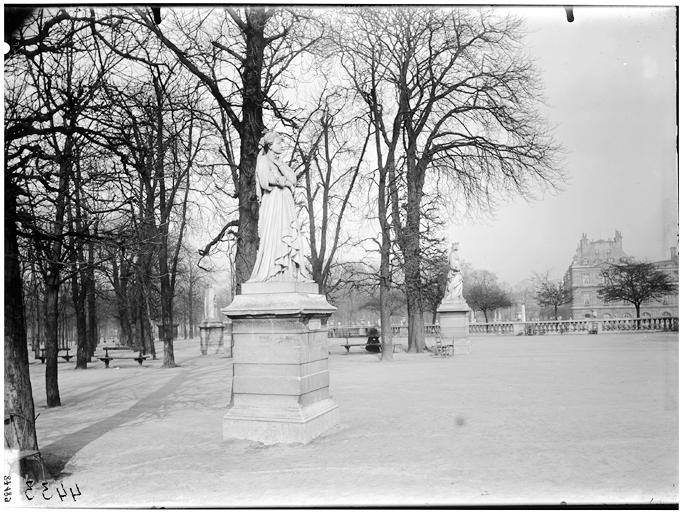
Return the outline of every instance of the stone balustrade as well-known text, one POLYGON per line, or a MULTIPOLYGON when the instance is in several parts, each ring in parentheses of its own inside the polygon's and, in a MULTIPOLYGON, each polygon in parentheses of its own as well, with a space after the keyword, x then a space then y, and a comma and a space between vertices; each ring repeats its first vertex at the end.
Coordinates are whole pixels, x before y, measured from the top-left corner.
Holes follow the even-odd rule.
POLYGON ((514 322, 494 322, 492 323, 486 323, 482 324, 478 323, 473 323, 469 324, 469 334, 514 334, 514 322))
MULTIPOLYGON (((471 335, 521 335, 572 334, 595 334, 601 332, 623 332, 636 330, 678 332, 678 317, 660 317, 650 318, 644 317, 642 318, 619 318, 546 321, 474 323, 469 324, 469 331, 471 335)), ((369 326, 338 326, 328 328, 328 336, 337 338, 366 337, 369 326)), ((391 328, 393 337, 406 337, 408 329, 407 325, 393 325, 391 328)), ((440 330, 440 324, 425 324, 425 336, 435 336, 440 330)), ((380 334, 380 329, 376 328, 380 334)))
POLYGON ((521 334, 530 335, 559 334, 596 334, 602 332, 617 332, 641 330, 652 331, 661 331, 678 332, 678 317, 657 317, 655 318, 626 318, 592 319, 548 321, 516 322, 472 323, 469 327, 470 334, 508 334, 517 335, 521 334))
POLYGON ((658 331, 678 331, 678 317, 660 317, 650 318, 644 317, 642 318, 624 318, 604 319, 598 320, 601 324, 601 330, 605 331, 647 330, 658 331))

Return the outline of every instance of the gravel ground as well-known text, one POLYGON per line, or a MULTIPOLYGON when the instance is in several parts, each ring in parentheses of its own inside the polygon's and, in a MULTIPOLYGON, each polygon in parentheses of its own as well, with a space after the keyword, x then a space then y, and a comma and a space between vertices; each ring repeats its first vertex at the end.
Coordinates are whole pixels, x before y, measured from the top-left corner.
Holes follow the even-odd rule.
POLYGON ((159 361, 148 361, 142 369, 133 361, 112 362, 111 370, 98 361, 87 370, 73 370, 73 363, 59 363, 62 408, 45 408, 44 365, 31 363, 40 448, 52 469, 61 475, 48 485, 80 490, 75 504, 69 496, 62 503, 55 493, 49 503, 36 494, 29 506, 142 507, 437 505, 653 503, 678 502, 678 334, 644 333, 521 337, 473 337, 471 352, 444 359, 425 354, 396 353, 393 363, 382 363, 377 356, 355 348, 347 355, 339 340, 330 340, 331 394, 340 407, 341 424, 308 445, 265 445, 221 438, 221 422, 229 397, 232 360, 217 356, 199 356, 198 340, 176 342, 177 369, 161 369, 159 361))

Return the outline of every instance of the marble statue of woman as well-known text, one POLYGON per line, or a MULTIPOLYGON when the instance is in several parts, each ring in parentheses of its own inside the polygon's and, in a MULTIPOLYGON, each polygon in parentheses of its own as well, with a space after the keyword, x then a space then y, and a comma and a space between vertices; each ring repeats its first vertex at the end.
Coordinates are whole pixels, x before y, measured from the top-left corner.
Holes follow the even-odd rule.
POLYGON ((449 271, 447 285, 445 295, 445 299, 449 301, 463 301, 463 277, 461 271, 461 267, 458 252, 458 243, 452 243, 451 245, 449 257, 449 271))
POLYGON ((261 139, 262 148, 257 158, 256 169, 256 190, 260 204, 258 230, 260 241, 255 263, 249 282, 258 282, 276 280, 302 280, 303 256, 300 231, 293 194, 296 182, 295 172, 279 158, 282 151, 282 138, 277 132, 267 132, 261 139))

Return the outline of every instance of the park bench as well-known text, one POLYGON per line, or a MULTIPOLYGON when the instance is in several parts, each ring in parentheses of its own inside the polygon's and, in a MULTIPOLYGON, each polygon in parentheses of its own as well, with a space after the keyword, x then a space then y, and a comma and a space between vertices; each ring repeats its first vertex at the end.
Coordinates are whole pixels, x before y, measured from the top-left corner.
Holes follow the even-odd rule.
POLYGON ((149 355, 143 355, 141 349, 130 347, 126 347, 102 347, 105 351, 105 355, 97 358, 105 363, 105 368, 109 368, 110 361, 116 359, 131 359, 137 361, 140 366, 146 359, 150 357, 149 355), (130 353, 109 355, 109 351, 125 351, 130 353), (138 351, 137 356, 133 353, 138 351))
POLYGON ((349 352, 351 347, 360 347, 365 348, 366 346, 366 342, 361 342, 363 343, 349 343, 341 344, 340 346, 344 347, 346 350, 348 354, 349 352))
MULTIPOLYGON (((339 345, 345 348, 347 353, 349 353, 351 347, 359 347, 366 348, 367 342, 357 343, 351 343, 343 343, 339 345)), ((393 353, 400 352, 404 349, 403 345, 398 343, 393 343, 392 348, 393 346, 393 353)), ((370 352, 366 351, 369 353, 376 353, 374 352, 370 352)))
MULTIPOLYGON (((64 348, 58 348, 58 357, 62 357, 66 362, 71 361, 69 360, 75 356, 69 354, 70 349, 68 347, 64 348), (60 352, 65 352, 65 354, 60 356, 59 355, 60 352)), ((46 359, 46 348, 42 347, 39 349, 40 353, 36 358, 40 360, 43 365, 46 359)))

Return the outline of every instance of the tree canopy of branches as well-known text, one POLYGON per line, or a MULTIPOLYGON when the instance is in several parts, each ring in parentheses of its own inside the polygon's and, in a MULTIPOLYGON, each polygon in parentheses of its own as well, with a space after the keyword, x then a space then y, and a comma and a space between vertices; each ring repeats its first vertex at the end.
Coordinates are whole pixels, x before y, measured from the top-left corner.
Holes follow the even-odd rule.
MULTIPOLYGON (((345 222, 364 183, 374 232, 367 237, 380 245, 380 263, 368 281, 378 287, 382 326, 390 325, 390 303, 396 287, 406 298, 411 352, 424 349, 423 309, 436 310, 446 283, 439 232, 446 208, 493 204, 496 196, 513 192, 528 195, 536 184, 552 185, 561 177, 554 163, 555 144, 535 109, 538 81, 531 64, 522 56, 519 21, 487 9, 423 9, 412 7, 313 12, 308 9, 258 6, 205 9, 161 9, 162 16, 148 7, 38 9, 13 41, 5 65, 5 208, 6 282, 25 291, 21 266, 40 296, 32 307, 44 315, 47 405, 61 405, 57 377, 58 334, 64 331, 65 310, 74 313, 77 335, 77 366, 85 369, 96 342, 96 293, 110 301, 123 343, 154 353, 153 318, 160 322, 166 368, 174 365, 172 334, 178 292, 191 330, 198 274, 184 249, 193 246, 190 230, 206 218, 203 256, 224 240, 235 250, 230 259, 235 294, 251 273, 258 247, 258 208, 254 170, 263 130, 278 127, 294 142, 291 165, 298 172, 310 235, 310 265, 321 292, 332 296, 346 279, 344 249, 360 236, 345 222), (313 93, 302 77, 306 69, 317 88, 313 93)), ((15 301, 6 301, 6 350, 19 369, 11 378, 17 413, 32 418, 25 372, 26 317, 15 301)), ((392 358, 391 329, 384 329, 382 358, 392 358)), ((32 448, 28 430, 22 446, 32 448)))
POLYGON ((336 253, 348 244, 350 237, 343 230, 343 223, 346 219, 346 213, 352 207, 351 199, 360 175, 360 168, 364 160, 370 135, 364 122, 353 115, 344 98, 338 93, 326 92, 326 87, 314 107, 304 120, 296 137, 293 155, 298 154, 302 162, 299 174, 304 177, 305 205, 309 227, 311 272, 313 280, 318 284, 320 293, 328 294, 340 283, 332 281, 332 267, 336 262, 336 253))
POLYGON ((475 310, 483 312, 485 319, 485 323, 489 322, 488 313, 498 309, 510 307, 512 304, 509 294, 501 288, 497 281, 497 276, 488 271, 482 270, 474 273, 469 279, 470 284, 464 286, 464 297, 471 308, 475 310))
POLYGON ((660 299, 669 294, 676 292, 678 285, 674 283, 671 277, 661 270, 657 269, 653 263, 632 261, 630 262, 610 263, 602 271, 603 284, 598 287, 598 296, 606 302, 626 301, 634 305, 636 312, 636 317, 640 319, 640 307, 646 301, 660 299))
POLYGON ((223 239, 230 226, 236 226, 235 274, 237 289, 249 278, 255 261, 259 240, 257 227, 259 214, 255 188, 255 168, 260 139, 266 129, 265 114, 269 112, 271 118, 290 126, 296 124, 287 105, 281 98, 279 87, 290 75, 290 65, 316 43, 319 37, 314 20, 302 10, 254 7, 240 9, 229 7, 224 9, 198 13, 188 20, 185 13, 171 11, 164 21, 166 27, 162 28, 155 21, 150 10, 138 9, 136 18, 162 42, 177 58, 181 64, 203 84, 217 103, 219 114, 214 121, 224 140, 223 153, 230 169, 233 186, 233 195, 238 201, 238 213, 203 250, 204 254, 223 239), (167 27, 172 20, 183 36, 178 41, 167 27))
POLYGON ((347 46, 354 45, 354 56, 344 56, 343 68, 356 77, 356 87, 365 103, 387 152, 385 159, 390 197, 391 225, 403 256, 409 320, 409 351, 420 351, 424 348, 423 301, 421 289, 421 209, 427 194, 455 194, 467 205, 492 205, 497 195, 514 192, 529 196, 533 184, 551 185, 561 179, 553 158, 557 149, 536 110, 538 80, 533 68, 520 51, 520 23, 512 17, 501 17, 486 9, 450 9, 389 8, 361 10, 344 29, 347 46))
POLYGON ((554 320, 558 320, 558 308, 562 305, 572 302, 572 297, 571 290, 567 287, 563 281, 553 281, 548 278, 548 273, 535 276, 535 298, 538 304, 542 307, 549 307, 553 309, 554 320))

